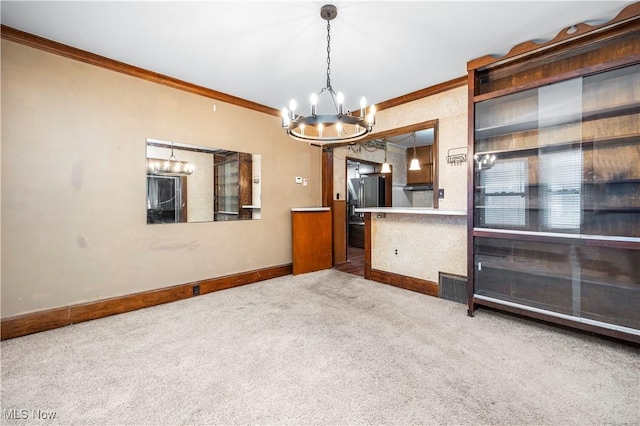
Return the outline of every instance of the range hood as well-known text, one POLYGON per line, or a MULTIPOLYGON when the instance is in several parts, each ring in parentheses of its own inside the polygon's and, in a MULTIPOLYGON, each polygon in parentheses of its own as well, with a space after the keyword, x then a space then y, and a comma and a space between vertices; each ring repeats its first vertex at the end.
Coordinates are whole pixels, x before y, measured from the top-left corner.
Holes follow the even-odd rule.
POLYGON ((433 184, 411 184, 403 187, 404 192, 405 191, 422 191, 433 190, 433 184))

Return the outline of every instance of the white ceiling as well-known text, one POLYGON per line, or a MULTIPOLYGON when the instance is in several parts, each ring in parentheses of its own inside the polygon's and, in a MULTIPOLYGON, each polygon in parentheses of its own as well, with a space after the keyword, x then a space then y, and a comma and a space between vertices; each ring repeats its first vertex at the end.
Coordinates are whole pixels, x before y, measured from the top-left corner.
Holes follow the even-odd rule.
POLYGON ((535 2, 461 1, 236 1, 192 2, 142 1, 0 2, 2 24, 136 66, 278 109, 286 106, 291 98, 296 98, 299 105, 307 103, 308 95, 324 87, 326 82, 326 22, 318 14, 322 5, 330 2, 338 7, 338 17, 331 22, 331 80, 334 90, 343 92, 348 109, 357 109, 360 96, 366 96, 369 103, 378 103, 465 75, 467 61, 489 54, 503 54, 516 44, 531 40, 547 41, 564 28, 581 22, 600 23, 614 17, 630 1, 539 1, 535 2))

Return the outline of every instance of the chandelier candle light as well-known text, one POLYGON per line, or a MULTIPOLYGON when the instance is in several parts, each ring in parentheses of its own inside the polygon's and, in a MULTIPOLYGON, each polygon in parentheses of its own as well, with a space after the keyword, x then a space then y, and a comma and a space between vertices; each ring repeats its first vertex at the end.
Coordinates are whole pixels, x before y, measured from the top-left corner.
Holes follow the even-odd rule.
POLYGON ((300 115, 296 114, 297 104, 295 100, 291 100, 289 107, 282 110, 282 126, 290 137, 297 140, 319 144, 349 142, 361 139, 371 132, 375 123, 375 106, 371 105, 367 111, 365 98, 361 97, 359 115, 353 115, 350 110, 345 110, 344 97, 341 92, 335 93, 331 85, 330 74, 330 23, 337 15, 337 8, 333 5, 326 5, 321 8, 320 14, 322 18, 327 21, 327 75, 326 86, 317 93, 311 94, 310 103, 300 115), (335 108, 335 114, 318 114, 317 109, 319 97, 327 93, 331 98, 332 103, 335 108), (310 109, 310 115, 304 116, 310 109))

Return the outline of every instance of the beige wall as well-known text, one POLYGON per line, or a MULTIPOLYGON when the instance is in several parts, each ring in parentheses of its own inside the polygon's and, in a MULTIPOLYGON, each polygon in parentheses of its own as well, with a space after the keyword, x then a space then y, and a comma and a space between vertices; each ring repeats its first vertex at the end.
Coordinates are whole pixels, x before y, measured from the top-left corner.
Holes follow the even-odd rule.
POLYGON ((290 207, 321 205, 321 149, 288 139, 282 130, 278 118, 142 80, 2 40, 2 71, 1 252, 2 318, 30 312, 158 288, 291 262, 290 207), (145 194, 145 139, 158 139, 262 154, 262 219, 252 221, 146 225, 145 194), (309 187, 294 184, 295 175, 309 178, 309 187))

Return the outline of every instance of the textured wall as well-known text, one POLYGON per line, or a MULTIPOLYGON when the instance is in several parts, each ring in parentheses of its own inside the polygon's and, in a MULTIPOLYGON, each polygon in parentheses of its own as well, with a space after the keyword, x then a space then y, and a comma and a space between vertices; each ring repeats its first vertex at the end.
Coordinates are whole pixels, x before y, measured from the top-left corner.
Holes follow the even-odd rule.
MULTIPOLYGON (((374 219, 372 225, 372 268, 438 282, 438 271, 466 276, 467 247, 466 224, 466 216, 445 217, 439 216, 389 214, 383 219, 374 219), (399 252, 399 256, 394 255, 396 247, 399 252)), ((445 198, 439 201, 439 209, 467 209, 467 170, 468 162, 458 166, 448 165, 446 159, 448 150, 456 147, 467 146, 467 85, 452 90, 386 110, 380 111, 376 118, 376 132, 400 127, 419 122, 438 119, 439 143, 438 169, 439 187, 445 190, 445 198)))
POLYGON ((279 118, 159 85, 3 40, 1 48, 2 116, 1 267, 2 317, 96 300, 277 265, 291 263, 291 229, 290 208, 321 205, 321 150, 288 138, 281 129, 279 118), (146 195, 145 146, 148 138, 262 154, 262 219, 250 221, 146 225, 146 195), (294 176, 308 177, 309 186, 295 185, 294 176))
POLYGON ((466 276, 467 266, 467 255, 466 216, 413 215, 401 214, 386 214, 386 218, 378 218, 372 213, 372 268, 427 280, 438 283, 438 273, 443 272, 466 276))

